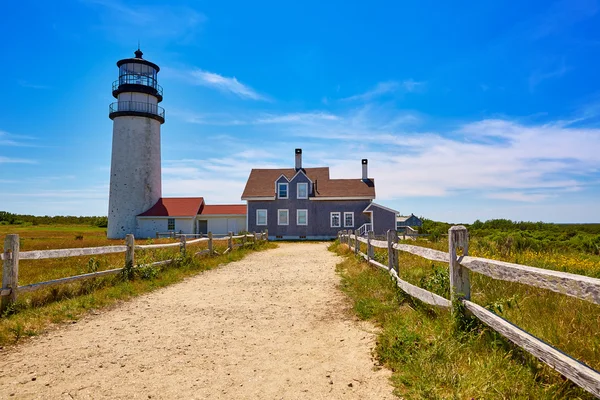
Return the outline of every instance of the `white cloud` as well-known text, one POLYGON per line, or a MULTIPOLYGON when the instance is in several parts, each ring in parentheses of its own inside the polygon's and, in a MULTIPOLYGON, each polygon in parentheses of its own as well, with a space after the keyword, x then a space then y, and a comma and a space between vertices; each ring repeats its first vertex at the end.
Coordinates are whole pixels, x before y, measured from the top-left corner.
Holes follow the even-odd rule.
POLYGON ((537 86, 541 83, 546 80, 555 78, 559 78, 566 74, 570 69, 565 63, 564 57, 559 65, 549 70, 538 69, 532 72, 529 78, 529 88, 532 93, 537 86))
POLYGON ((29 164, 35 164, 38 162, 33 160, 28 159, 16 158, 12 158, 8 157, 0 156, 0 164, 5 163, 10 163, 29 164))
POLYGON ((261 117, 253 121, 258 124, 274 124, 297 123, 312 123, 316 121, 334 121, 339 120, 338 116, 329 113, 323 112, 312 112, 308 113, 294 113, 275 115, 272 114, 261 117))
POLYGON ((347 97, 341 100, 348 101, 368 101, 386 94, 401 92, 416 92, 423 89, 425 85, 425 82, 416 81, 412 79, 408 79, 401 82, 397 81, 392 81, 380 82, 372 89, 364 93, 347 97))
POLYGON ((236 77, 225 77, 216 73, 200 70, 202 69, 196 69, 189 72, 191 78, 191 82, 197 85, 211 87, 221 91, 231 93, 245 99, 259 100, 266 101, 268 98, 260 94, 250 87, 238 81, 236 77))

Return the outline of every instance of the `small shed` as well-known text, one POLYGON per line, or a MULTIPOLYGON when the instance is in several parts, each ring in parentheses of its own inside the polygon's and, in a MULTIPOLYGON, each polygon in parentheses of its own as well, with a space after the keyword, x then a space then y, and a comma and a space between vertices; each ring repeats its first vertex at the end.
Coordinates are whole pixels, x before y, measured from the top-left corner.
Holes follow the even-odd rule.
POLYGON ((406 227, 421 227, 423 224, 422 220, 411 213, 411 215, 409 216, 397 216, 396 219, 396 230, 400 230, 406 227))

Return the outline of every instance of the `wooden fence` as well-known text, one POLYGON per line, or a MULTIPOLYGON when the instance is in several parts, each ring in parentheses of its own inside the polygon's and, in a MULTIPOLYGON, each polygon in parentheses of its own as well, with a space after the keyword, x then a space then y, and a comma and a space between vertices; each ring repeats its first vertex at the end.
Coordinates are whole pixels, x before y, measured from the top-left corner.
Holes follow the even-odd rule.
MULTIPOLYGON (((119 273, 129 266, 135 268, 135 250, 178 247, 181 255, 186 255, 187 245, 207 241, 207 249, 194 254, 197 255, 207 254, 212 255, 217 253, 213 246, 213 241, 227 241, 227 247, 223 254, 227 253, 238 247, 261 240, 268 240, 268 232, 238 235, 234 236, 231 231, 226 237, 216 238, 209 232, 207 237, 187 241, 186 235, 182 235, 179 242, 163 244, 136 245, 134 235, 130 234, 126 236, 125 245, 47 250, 41 250, 20 252, 20 246, 19 235, 15 234, 7 235, 4 242, 4 250, 0 257, 3 262, 3 273, 2 286, 0 290, 0 312, 17 300, 19 294, 36 291, 45 288, 119 273), (89 273, 21 286, 18 285, 19 260, 34 260, 93 255, 108 254, 112 253, 125 253, 124 262, 125 267, 89 273), (235 243, 234 239, 240 239, 242 243, 235 243)), ((139 266, 158 266, 171 263, 174 259, 170 259, 139 266)))
POLYGON ((460 302, 468 312, 515 344, 536 357, 584 389, 600 398, 600 373, 530 334, 492 312, 470 301, 470 270, 496 279, 524 284, 553 291, 594 303, 600 305, 600 279, 584 276, 482 258, 468 256, 469 237, 467 229, 463 226, 454 226, 448 231, 449 253, 418 246, 398 243, 398 233, 391 230, 387 232, 387 240, 375 240, 373 232, 369 232, 367 238, 355 235, 352 231, 340 231, 338 235, 340 242, 348 245, 356 254, 361 256, 371 264, 388 271, 400 289, 423 302, 435 306, 454 310, 452 303, 460 302), (450 300, 402 280, 399 276, 398 251, 403 251, 420 256, 433 261, 448 263, 451 289, 450 300), (384 265, 374 259, 374 248, 387 249, 388 264, 384 265), (360 251, 360 243, 366 243, 366 254, 360 251), (458 256, 458 249, 462 249, 462 255, 458 256))

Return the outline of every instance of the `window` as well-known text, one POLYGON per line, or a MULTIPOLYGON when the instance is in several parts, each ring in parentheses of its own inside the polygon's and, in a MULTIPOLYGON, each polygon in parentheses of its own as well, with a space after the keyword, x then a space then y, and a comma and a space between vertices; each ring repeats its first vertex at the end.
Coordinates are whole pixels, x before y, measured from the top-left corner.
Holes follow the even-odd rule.
POLYGON ((354 213, 352 212, 344 212, 344 227, 353 227, 354 225, 354 213))
POLYGON ((297 212, 297 225, 308 225, 307 217, 307 213, 308 214, 306 209, 298 209, 297 212))
POLYGON ((333 227, 341 227, 341 213, 339 212, 331 212, 330 215, 330 222, 331 222, 330 226, 333 227))
POLYGON ((265 209, 257 209, 256 212, 256 225, 267 225, 267 210, 265 209))
POLYGON ((278 183, 278 198, 285 199, 289 198, 288 197, 288 183, 278 183))
POLYGON ((173 218, 168 218, 168 231, 174 231, 175 229, 175 219, 173 218))
POLYGON ((304 182, 305 183, 298 183, 297 186, 297 198, 300 199, 307 199, 308 197, 308 183, 304 182))
POLYGON ((289 223, 289 210, 287 209, 279 209, 278 212, 278 225, 288 225, 289 223))

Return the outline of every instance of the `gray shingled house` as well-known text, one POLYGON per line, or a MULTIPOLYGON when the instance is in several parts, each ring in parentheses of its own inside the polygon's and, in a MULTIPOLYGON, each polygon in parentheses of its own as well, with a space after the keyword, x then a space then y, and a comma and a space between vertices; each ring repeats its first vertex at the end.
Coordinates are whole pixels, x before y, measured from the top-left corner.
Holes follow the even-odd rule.
POLYGON ((368 160, 362 159, 362 179, 330 179, 328 167, 302 168, 302 149, 295 149, 295 168, 267 169, 252 169, 241 198, 247 202, 247 231, 261 231, 268 229, 270 239, 327 239, 336 238, 338 230, 347 229, 358 230, 361 235, 372 229, 376 235, 385 235, 387 230, 396 228, 396 211, 375 203, 375 181, 368 177, 368 160))

